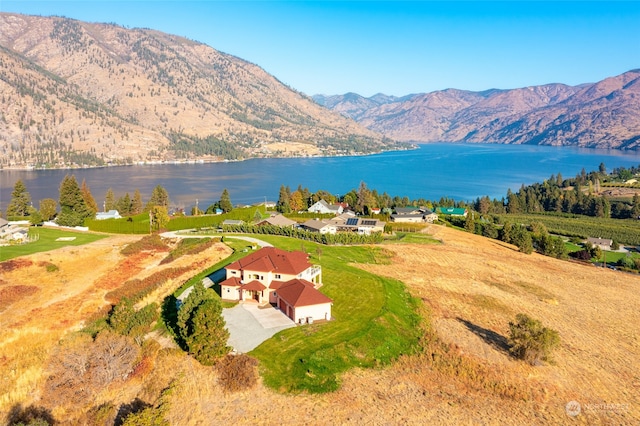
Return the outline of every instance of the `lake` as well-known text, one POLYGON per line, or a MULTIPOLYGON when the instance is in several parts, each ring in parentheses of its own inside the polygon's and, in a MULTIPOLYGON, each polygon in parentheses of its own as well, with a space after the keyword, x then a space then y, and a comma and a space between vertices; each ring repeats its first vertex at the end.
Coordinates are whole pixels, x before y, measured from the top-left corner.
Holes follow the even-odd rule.
POLYGON ((469 201, 484 195, 494 198, 502 198, 510 187, 515 193, 522 184, 540 182, 559 172, 565 177, 573 177, 584 168, 588 171, 598 170, 600 163, 604 163, 609 171, 617 167, 640 166, 640 152, 522 145, 432 143, 420 145, 418 150, 391 152, 367 156, 277 159, 252 159, 248 161, 195 164, 146 165, 65 170, 0 170, 0 210, 5 211, 15 183, 19 178, 24 182, 36 208, 42 198, 59 198, 59 185, 66 174, 74 174, 80 185, 85 178, 97 203, 101 206, 107 189, 112 188, 117 198, 128 192, 132 196, 135 189, 139 189, 146 203, 153 188, 159 184, 166 188, 173 204, 183 207, 188 212, 198 199, 199 207, 203 209, 218 200, 223 189, 228 189, 233 204, 249 204, 267 201, 277 201, 280 185, 285 184, 295 190, 299 184, 313 192, 323 189, 335 194, 343 194, 357 188, 363 180, 368 188, 414 199, 438 200, 444 196, 460 200, 469 201))

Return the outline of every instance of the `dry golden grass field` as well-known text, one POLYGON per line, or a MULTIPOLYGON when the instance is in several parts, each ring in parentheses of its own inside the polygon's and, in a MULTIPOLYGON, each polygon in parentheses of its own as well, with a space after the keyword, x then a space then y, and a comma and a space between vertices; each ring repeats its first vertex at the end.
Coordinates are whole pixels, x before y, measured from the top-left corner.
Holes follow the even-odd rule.
MULTIPOLYGON (((352 370, 342 377, 342 387, 335 393, 316 395, 281 395, 259 383, 253 389, 232 393, 223 392, 213 368, 204 367, 180 351, 148 342, 143 349, 144 360, 127 381, 106 387, 86 405, 48 407, 51 413, 61 424, 94 424, 98 405, 121 407, 136 400, 155 405, 162 401, 169 424, 330 424, 640 424, 640 292, 640 277, 536 255, 521 254, 513 247, 493 240, 434 225, 427 231, 443 244, 385 245, 392 263, 383 265, 359 265, 370 272, 403 280, 413 295, 422 300, 425 320, 425 352, 404 356, 390 367, 368 370, 352 370), (562 340, 551 365, 531 366, 510 357, 503 346, 509 322, 522 311, 558 331, 562 340), (568 416, 564 407, 570 400, 580 402, 581 412, 575 417, 568 416), (170 385, 171 393, 160 395, 170 385)), ((4 268, 0 280, 0 423, 16 404, 40 406, 48 358, 62 337, 79 328, 87 317, 105 304, 104 294, 124 279, 142 278, 158 270, 158 263, 166 253, 148 253, 126 258, 119 253, 123 245, 140 237, 110 237, 94 243, 20 258, 19 269, 4 268), (58 266, 59 271, 47 272, 48 262, 58 266)), ((178 260, 169 267, 194 265, 194 275, 230 252, 217 245, 204 252, 178 260)), ((167 284, 166 295, 180 283, 167 284)))

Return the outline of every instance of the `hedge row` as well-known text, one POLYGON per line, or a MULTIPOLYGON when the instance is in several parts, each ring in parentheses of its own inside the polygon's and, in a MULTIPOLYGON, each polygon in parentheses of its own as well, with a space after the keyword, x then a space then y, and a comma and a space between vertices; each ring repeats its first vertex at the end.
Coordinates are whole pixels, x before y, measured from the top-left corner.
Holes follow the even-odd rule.
POLYGON ((328 245, 341 245, 368 244, 379 243, 383 241, 382 233, 379 232, 368 235, 364 235, 353 232, 342 232, 334 234, 322 234, 318 232, 309 231, 297 228, 292 228, 269 225, 258 226, 256 225, 240 224, 242 225, 223 225, 223 232, 230 232, 286 236, 328 245))

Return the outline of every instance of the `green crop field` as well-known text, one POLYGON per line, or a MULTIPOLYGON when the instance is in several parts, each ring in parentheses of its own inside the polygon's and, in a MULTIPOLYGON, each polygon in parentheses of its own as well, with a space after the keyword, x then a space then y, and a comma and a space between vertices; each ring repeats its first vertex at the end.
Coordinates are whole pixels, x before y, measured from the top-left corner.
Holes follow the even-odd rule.
POLYGON ((508 221, 516 223, 527 224, 536 221, 543 223, 550 233, 568 236, 577 236, 583 238, 592 237, 609 238, 614 240, 621 244, 634 245, 640 245, 640 220, 624 219, 599 218, 586 216, 574 215, 536 214, 508 214, 499 216, 502 223, 508 221))
POLYGON ((0 247, 0 262, 17 257, 52 250, 66 246, 80 246, 106 237, 106 235, 82 232, 70 231, 48 228, 35 228, 31 227, 29 231, 29 236, 39 238, 35 241, 23 244, 0 247), (55 241, 60 238, 75 238, 72 240, 55 241))

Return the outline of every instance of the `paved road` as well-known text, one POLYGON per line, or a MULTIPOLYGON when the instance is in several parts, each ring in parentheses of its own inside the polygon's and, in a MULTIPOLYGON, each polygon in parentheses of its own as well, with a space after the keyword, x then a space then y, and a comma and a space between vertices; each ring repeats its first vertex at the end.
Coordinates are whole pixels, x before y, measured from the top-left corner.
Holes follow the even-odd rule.
POLYGON ((224 234, 219 235, 217 234, 206 235, 190 234, 186 234, 183 232, 195 231, 191 229, 185 229, 187 230, 165 232, 159 235, 164 238, 205 238, 220 237, 238 239, 253 243, 258 245, 261 247, 271 247, 272 244, 262 240, 256 238, 243 236, 239 236, 224 234))

